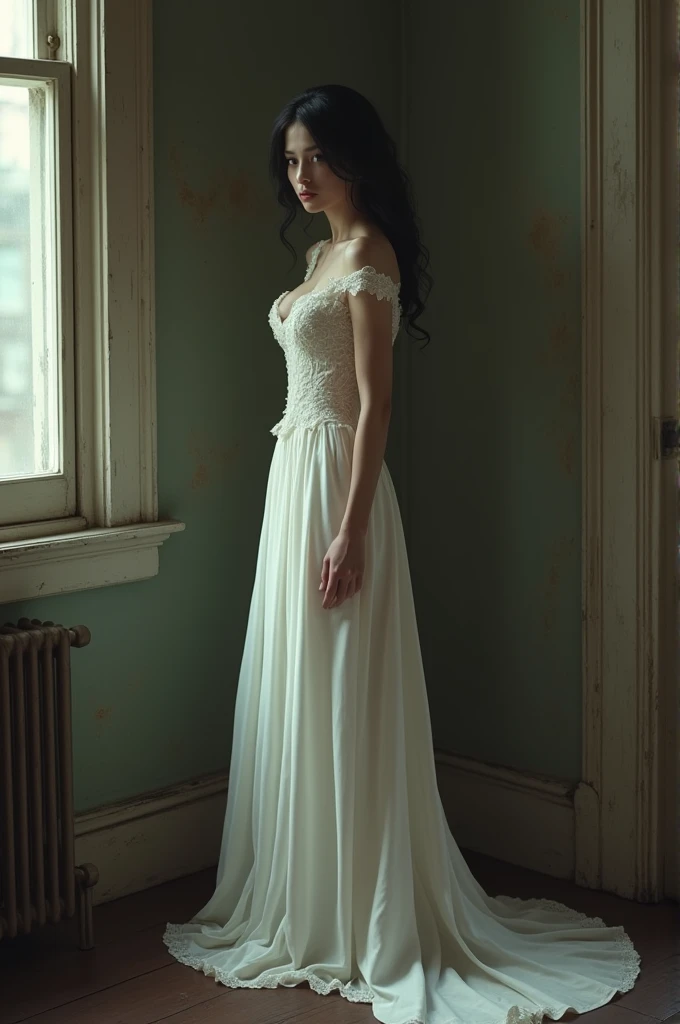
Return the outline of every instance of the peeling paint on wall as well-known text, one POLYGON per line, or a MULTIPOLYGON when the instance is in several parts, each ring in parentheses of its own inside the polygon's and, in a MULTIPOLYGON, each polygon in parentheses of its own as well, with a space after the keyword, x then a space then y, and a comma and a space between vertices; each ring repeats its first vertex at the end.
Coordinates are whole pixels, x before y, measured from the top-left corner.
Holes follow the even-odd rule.
MULTIPOLYGON (((604 168, 604 194, 610 197, 614 207, 621 219, 628 216, 633 210, 635 205, 635 191, 634 184, 628 169, 624 164, 619 131, 618 119, 614 118, 612 122, 612 131, 609 148, 605 151, 604 168)), ((627 125, 622 126, 627 130, 627 125)))

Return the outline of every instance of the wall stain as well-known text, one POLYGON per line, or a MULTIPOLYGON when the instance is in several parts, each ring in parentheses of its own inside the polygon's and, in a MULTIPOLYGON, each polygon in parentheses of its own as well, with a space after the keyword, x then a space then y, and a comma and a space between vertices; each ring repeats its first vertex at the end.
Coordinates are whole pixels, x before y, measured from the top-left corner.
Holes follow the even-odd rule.
POLYGON ((573 434, 569 434, 558 446, 558 460, 562 468, 567 476, 573 477, 574 473, 576 458, 576 439, 573 434))
POLYGON ((209 475, 207 466, 203 463, 202 463, 197 466, 191 480, 191 486, 193 490, 204 486, 209 482, 209 475))
POLYGON ((190 208, 194 215, 194 220, 198 223, 203 223, 214 208, 217 202, 219 195, 219 186, 214 186, 204 194, 198 193, 191 188, 186 180, 180 180, 178 192, 180 203, 184 206, 190 208))
POLYGON ((245 212, 249 212, 252 198, 251 190, 251 186, 244 172, 241 173, 227 181, 227 192, 229 204, 234 208, 245 212))
POLYGON ((191 489, 203 488, 212 482, 216 469, 218 475, 236 463, 239 456, 239 443, 228 445, 212 443, 205 435, 197 431, 192 431, 188 440, 188 451, 195 463, 195 468, 191 478, 191 489))
POLYGON ((539 210, 534 214, 529 233, 529 242, 543 270, 547 287, 553 289, 563 288, 569 279, 569 272, 560 266, 560 254, 561 236, 563 228, 569 221, 569 215, 557 215, 545 210, 539 210))
POLYGON ((113 707, 100 707, 95 710, 94 717, 97 723, 96 735, 99 739, 102 736, 105 729, 112 726, 112 721, 113 707))
POLYGON ((169 147, 169 163, 174 179, 178 198, 181 205, 191 213, 195 223, 202 225, 219 213, 223 211, 241 213, 252 216, 264 208, 252 182, 252 176, 241 171, 234 175, 225 167, 221 167, 214 171, 207 185, 201 190, 191 184, 177 144, 169 147))

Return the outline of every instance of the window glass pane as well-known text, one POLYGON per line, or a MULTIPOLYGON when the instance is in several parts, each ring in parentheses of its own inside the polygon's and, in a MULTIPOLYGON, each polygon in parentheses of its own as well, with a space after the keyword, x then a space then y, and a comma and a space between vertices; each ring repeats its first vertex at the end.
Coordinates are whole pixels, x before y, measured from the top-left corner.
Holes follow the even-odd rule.
POLYGON ((30 58, 34 57, 33 46, 33 10, 34 0, 0 0, 0 56, 30 58))
POLYGON ((61 465, 59 379, 60 353, 56 328, 55 192, 53 119, 48 85, 8 85, 0 79, 0 480, 59 472, 61 465))

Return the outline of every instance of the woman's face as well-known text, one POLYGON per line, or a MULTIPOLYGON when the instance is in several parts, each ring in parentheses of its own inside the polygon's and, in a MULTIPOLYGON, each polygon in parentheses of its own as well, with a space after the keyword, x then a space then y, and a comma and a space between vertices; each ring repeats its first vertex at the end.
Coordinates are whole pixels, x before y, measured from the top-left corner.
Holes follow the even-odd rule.
POLYGON ((334 174, 325 162, 322 152, 306 128, 300 122, 293 122, 286 131, 284 155, 288 164, 288 178, 305 211, 316 213, 325 210, 339 202, 346 203, 348 183, 334 174), (312 195, 308 197, 300 194, 307 189, 312 195))

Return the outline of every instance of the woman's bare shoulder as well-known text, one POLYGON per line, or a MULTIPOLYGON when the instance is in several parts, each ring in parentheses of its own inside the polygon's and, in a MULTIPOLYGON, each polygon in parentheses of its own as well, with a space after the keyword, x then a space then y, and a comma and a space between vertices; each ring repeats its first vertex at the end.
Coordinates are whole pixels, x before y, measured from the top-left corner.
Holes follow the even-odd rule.
POLYGON ((371 266, 377 271, 391 277, 394 281, 398 281, 400 276, 399 266, 393 246, 385 236, 363 236, 351 240, 348 244, 344 254, 346 273, 351 273, 366 266, 371 266))

